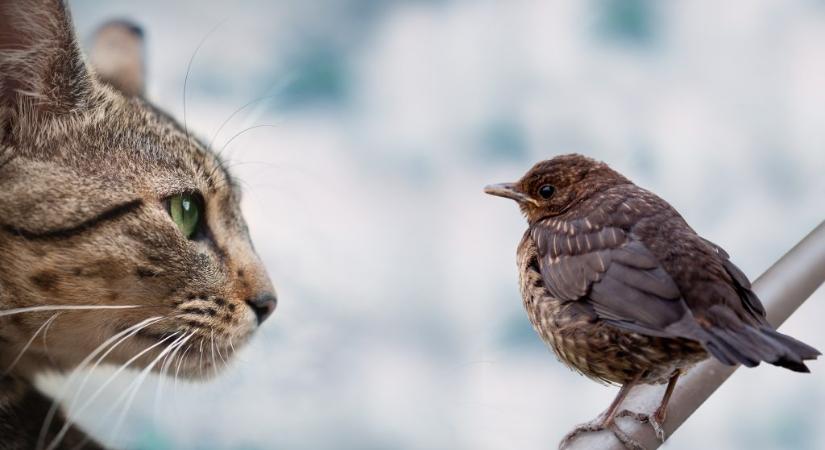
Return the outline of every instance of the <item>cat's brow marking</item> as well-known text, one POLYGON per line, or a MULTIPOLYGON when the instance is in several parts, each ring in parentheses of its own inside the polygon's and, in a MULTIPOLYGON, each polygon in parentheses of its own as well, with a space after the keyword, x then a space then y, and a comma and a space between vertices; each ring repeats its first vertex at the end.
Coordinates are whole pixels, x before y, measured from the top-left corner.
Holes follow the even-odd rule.
POLYGON ((144 202, 140 199, 136 199, 113 207, 106 210, 94 217, 78 224, 69 227, 40 232, 36 232, 8 225, 1 225, 0 228, 9 233, 21 236, 30 240, 52 240, 67 239, 92 229, 105 222, 110 221, 123 216, 139 208, 144 202))

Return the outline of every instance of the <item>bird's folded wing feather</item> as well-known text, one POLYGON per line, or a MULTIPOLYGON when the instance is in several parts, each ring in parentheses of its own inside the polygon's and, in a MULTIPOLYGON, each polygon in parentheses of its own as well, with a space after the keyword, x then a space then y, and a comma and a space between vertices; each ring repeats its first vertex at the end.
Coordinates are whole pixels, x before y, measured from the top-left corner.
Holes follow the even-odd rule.
POLYGON ((758 323, 766 324, 766 313, 765 309, 757 295, 752 291, 750 282, 745 274, 734 264, 730 261, 728 253, 718 245, 706 239, 702 238, 704 242, 713 248, 721 258, 723 266, 732 279, 735 288, 745 308, 758 323))
POLYGON ((675 282, 641 240, 619 228, 611 227, 572 233, 557 228, 538 225, 532 229, 531 236, 538 249, 540 270, 547 289, 552 296, 562 300, 588 302, 600 319, 628 330, 650 335, 672 337, 694 337, 696 324, 675 282))

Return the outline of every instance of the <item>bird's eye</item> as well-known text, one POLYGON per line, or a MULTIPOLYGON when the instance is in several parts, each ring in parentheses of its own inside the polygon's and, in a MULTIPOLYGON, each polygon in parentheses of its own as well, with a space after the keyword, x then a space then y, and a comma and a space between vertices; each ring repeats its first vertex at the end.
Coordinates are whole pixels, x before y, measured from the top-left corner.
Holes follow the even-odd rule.
POLYGON ((200 202, 197 195, 185 193, 172 196, 168 199, 168 212, 175 223, 186 238, 191 238, 197 230, 201 219, 201 211, 200 202))
POLYGON ((551 185, 547 184, 542 186, 538 189, 538 193, 542 198, 547 199, 551 197, 554 193, 555 191, 555 187, 551 185))

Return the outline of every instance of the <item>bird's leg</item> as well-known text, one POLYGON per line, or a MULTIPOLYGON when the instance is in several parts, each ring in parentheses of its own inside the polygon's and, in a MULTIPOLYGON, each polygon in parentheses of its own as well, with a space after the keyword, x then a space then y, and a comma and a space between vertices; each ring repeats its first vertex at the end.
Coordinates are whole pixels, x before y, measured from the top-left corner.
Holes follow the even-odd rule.
POLYGON ((616 417, 621 417, 630 416, 643 423, 650 423, 660 441, 664 442, 665 438, 664 423, 666 419, 667 411, 667 406, 681 371, 676 370, 671 376, 660 404, 656 410, 652 415, 640 413, 624 410, 618 413, 616 417))
POLYGON ((594 432, 606 430, 611 431, 614 435, 624 446, 630 450, 645 450, 642 446, 621 430, 615 423, 616 413, 619 407, 631 389, 638 381, 641 376, 637 376, 634 380, 623 385, 617 395, 608 408, 592 421, 579 425, 572 431, 565 436, 560 443, 559 449, 564 449, 579 435, 586 432, 594 432))

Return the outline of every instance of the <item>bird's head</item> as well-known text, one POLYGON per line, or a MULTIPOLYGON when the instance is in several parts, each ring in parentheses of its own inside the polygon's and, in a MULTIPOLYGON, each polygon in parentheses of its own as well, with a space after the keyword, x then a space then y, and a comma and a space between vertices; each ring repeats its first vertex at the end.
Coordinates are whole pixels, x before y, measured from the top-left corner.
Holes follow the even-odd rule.
POLYGON ((544 218, 563 214, 582 201, 611 186, 629 183, 628 179, 610 168, 605 163, 577 154, 567 154, 537 163, 517 182, 496 184, 485 187, 485 193, 515 200, 530 224, 544 218))

